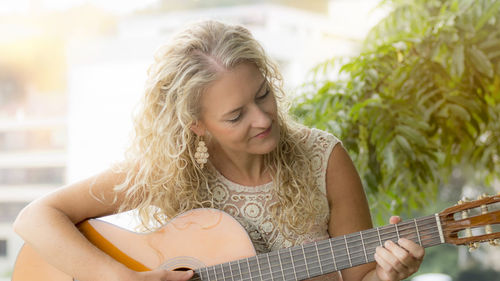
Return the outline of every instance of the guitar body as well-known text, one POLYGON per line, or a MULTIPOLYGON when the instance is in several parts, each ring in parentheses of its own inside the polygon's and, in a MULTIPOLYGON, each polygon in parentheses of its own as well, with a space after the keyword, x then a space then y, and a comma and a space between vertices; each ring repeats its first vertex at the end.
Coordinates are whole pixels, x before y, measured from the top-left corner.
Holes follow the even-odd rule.
MULTIPOLYGON (((77 226, 81 232, 96 246, 118 261, 136 271, 145 271, 161 267, 170 270, 194 269, 250 257, 256 255, 253 245, 245 230, 239 223, 226 213, 213 209, 195 209, 178 216, 157 231, 149 233, 135 233, 103 221, 94 219, 85 221, 77 226)), ((29 245, 25 244, 19 253, 11 281, 73 281, 72 277, 58 270, 49 264, 29 245)))
MULTIPOLYGON (((221 211, 213 209, 196 209, 179 215, 157 231, 143 234, 129 231, 100 220, 87 220, 77 226, 89 241, 116 260, 136 271, 146 271, 158 268, 173 270, 193 269, 196 273, 192 280, 214 281, 219 280, 305 280, 313 277, 317 280, 338 280, 338 271, 375 261, 374 254, 378 246, 383 246, 387 240, 396 242, 401 238, 407 238, 424 247, 429 247, 443 244, 468 245, 475 248, 478 242, 488 242, 493 245, 500 245, 500 232, 493 230, 493 226, 500 225, 500 195, 490 197, 484 196, 474 201, 462 202, 439 213, 398 223, 287 248, 263 254, 256 255, 253 245, 244 228, 231 216, 221 211), (473 233, 472 229, 484 228, 484 232, 473 233), (471 213, 479 208, 481 213, 471 213)), ((20 252, 13 272, 12 281, 70 281, 74 279, 45 262, 32 247, 26 244, 20 252)))

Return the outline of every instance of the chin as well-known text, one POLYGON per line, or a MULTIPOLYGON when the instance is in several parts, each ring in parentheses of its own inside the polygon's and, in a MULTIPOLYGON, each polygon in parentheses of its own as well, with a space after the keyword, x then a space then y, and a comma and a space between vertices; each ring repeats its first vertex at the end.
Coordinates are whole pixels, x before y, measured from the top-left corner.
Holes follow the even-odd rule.
POLYGON ((268 147, 264 147, 262 148, 262 152, 259 154, 266 154, 270 153, 276 149, 277 147, 277 143, 274 144, 268 147))
POLYGON ((267 154, 271 152, 277 148, 279 141, 279 132, 277 136, 273 136, 264 143, 257 146, 255 154, 267 154))

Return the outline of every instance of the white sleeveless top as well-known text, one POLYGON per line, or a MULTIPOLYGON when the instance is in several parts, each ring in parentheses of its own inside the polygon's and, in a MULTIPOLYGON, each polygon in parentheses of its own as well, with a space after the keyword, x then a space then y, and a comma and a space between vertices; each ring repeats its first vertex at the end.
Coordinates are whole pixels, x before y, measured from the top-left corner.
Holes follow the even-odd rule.
MULTIPOLYGON (((292 246, 325 239, 329 238, 328 231, 328 221, 315 224, 311 232, 302 235, 291 234, 284 236, 281 232, 272 219, 269 207, 277 201, 271 193, 273 182, 257 186, 245 186, 232 182, 215 170, 214 181, 210 183, 210 187, 214 196, 214 200, 220 209, 233 216, 245 228, 253 243, 257 254, 264 253, 292 246)), ((326 171, 329 156, 335 145, 340 142, 336 137, 326 132, 316 129, 307 129, 308 136, 305 139, 306 145, 313 159, 313 168, 317 181, 317 186, 311 188, 318 188, 325 196, 322 205, 322 209, 325 213, 325 217, 329 218, 329 209, 326 197, 326 171)))

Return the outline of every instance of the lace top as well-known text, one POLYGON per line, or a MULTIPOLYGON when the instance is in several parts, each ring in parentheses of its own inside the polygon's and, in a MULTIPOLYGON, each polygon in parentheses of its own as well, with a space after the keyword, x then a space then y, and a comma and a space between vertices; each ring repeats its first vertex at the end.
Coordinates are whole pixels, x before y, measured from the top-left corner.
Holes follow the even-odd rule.
MULTIPOLYGON (((303 235, 297 235, 289 234, 285 236, 275 224, 271 216, 270 208, 276 201, 272 193, 272 182, 257 186, 245 186, 232 182, 214 169, 214 181, 210 184, 215 202, 220 206, 219 208, 231 215, 245 228, 251 239, 258 254, 276 250, 283 248, 329 238, 327 222, 318 223, 314 225, 312 231, 303 235)), ((315 129, 307 129, 307 135, 305 139, 307 149, 309 150, 313 160, 313 168, 317 181, 317 186, 311 188, 318 188, 322 193, 326 195, 326 171, 329 156, 333 148, 339 141, 336 137, 326 132, 315 129)), ((329 209, 327 200, 325 196, 321 203, 323 212, 326 212, 324 217, 329 217, 329 209)))

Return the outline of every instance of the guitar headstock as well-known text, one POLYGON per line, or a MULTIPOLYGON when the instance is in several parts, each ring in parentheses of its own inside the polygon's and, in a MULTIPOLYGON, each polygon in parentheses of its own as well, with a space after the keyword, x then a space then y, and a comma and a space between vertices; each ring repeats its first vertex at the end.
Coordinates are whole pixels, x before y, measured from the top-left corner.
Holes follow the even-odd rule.
POLYGON ((444 237, 446 243, 458 245, 468 245, 471 250, 476 249, 480 242, 489 242, 491 245, 500 246, 500 194, 495 196, 490 196, 482 195, 476 200, 471 201, 466 199, 458 201, 458 205, 446 209, 439 213, 444 237))

